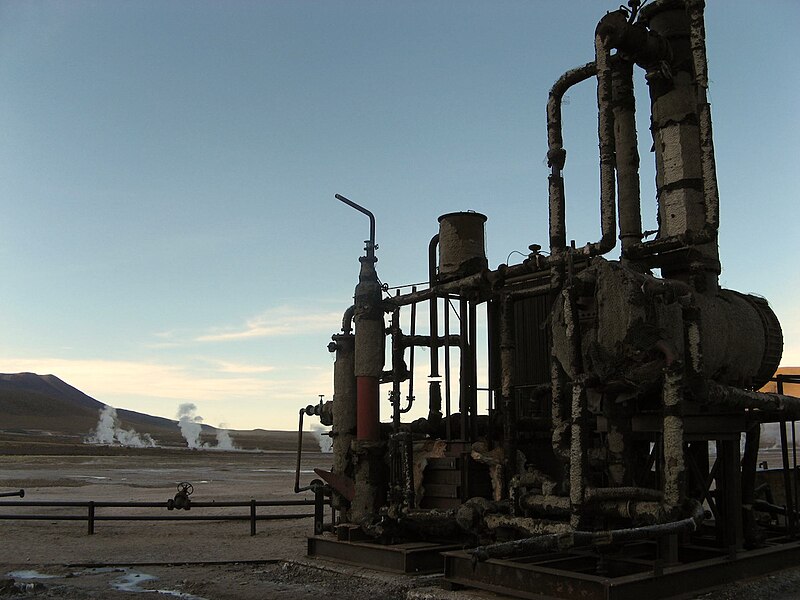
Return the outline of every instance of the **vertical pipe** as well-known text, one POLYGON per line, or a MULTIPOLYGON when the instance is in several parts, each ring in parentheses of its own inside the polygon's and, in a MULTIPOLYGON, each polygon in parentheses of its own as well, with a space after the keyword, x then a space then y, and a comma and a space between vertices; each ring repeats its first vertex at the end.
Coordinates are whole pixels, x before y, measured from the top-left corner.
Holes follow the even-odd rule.
MULTIPOLYGON (((415 359, 415 344, 412 344, 409 349, 409 376, 408 391, 408 407, 410 408, 414 400, 414 381, 415 359)), ((410 317, 410 327, 409 332, 412 339, 414 338, 416 331, 416 316, 417 306, 416 302, 411 304, 410 317)), ((416 293, 417 289, 415 285, 412 288, 412 293, 416 293)))
POLYGON ((585 429, 584 424, 586 417, 586 391, 584 382, 580 378, 572 382, 570 465, 570 502, 572 510, 571 522, 574 528, 582 528, 582 515, 585 496, 585 470, 586 464, 585 429))
POLYGON ((324 489, 322 485, 317 485, 314 489, 315 504, 314 505, 314 535, 322 535, 324 528, 324 489))
MULTIPOLYGON (((335 352, 334 372, 333 413, 333 425, 332 429, 333 451, 332 472, 341 475, 352 478, 353 474, 353 458, 351 443, 355 437, 357 428, 356 381, 354 370, 354 336, 350 334, 339 334, 334 336, 329 348, 335 352)), ((349 502, 340 494, 334 490, 330 501, 334 507, 344 509, 349 502)))
POLYGON ((450 362, 450 345, 449 341, 450 327, 449 319, 450 311, 450 303, 449 298, 445 297, 444 302, 444 373, 446 424, 446 437, 448 441, 452 441, 451 406, 450 362))
POLYGON ((255 499, 251 499, 250 504, 250 536, 256 536, 256 503, 255 499))
POLYGON ((472 442, 478 438, 478 408, 477 404, 478 400, 477 379, 477 322, 476 305, 474 301, 468 301, 468 311, 469 351, 468 355, 469 367, 469 398, 471 421, 470 433, 472 442))
POLYGON ((382 291, 375 268, 376 258, 369 255, 359 258, 360 265, 359 280, 355 290, 355 309, 354 313, 355 329, 355 348, 354 371, 356 376, 357 412, 357 439, 364 441, 379 441, 379 380, 383 371, 384 360, 385 330, 383 310, 382 291))
POLYGON ((573 375, 571 384, 569 462, 569 490, 572 513, 571 520, 573 527, 580 528, 585 492, 586 449, 585 445, 586 391, 583 376, 583 363, 580 342, 581 336, 573 286, 562 289, 564 327, 568 344, 569 370, 573 375))
POLYGON ((796 519, 794 509, 794 503, 792 495, 791 477, 792 475, 789 464, 788 455, 788 444, 786 426, 786 421, 781 421, 779 424, 781 443, 781 449, 783 472, 783 477, 785 492, 785 499, 788 531, 790 536, 794 536, 796 519))
POLYGON ((88 535, 93 535, 95 532, 95 505, 94 501, 89 501, 88 506, 87 531, 88 535))
POLYGON ((357 439, 364 441, 376 441, 380 439, 379 430, 380 423, 379 418, 379 380, 377 377, 365 376, 359 376, 357 379, 357 396, 358 400, 357 419, 357 439))
POLYGON ((746 547, 753 548, 758 544, 758 528, 753 510, 753 504, 755 497, 755 479, 760 438, 761 423, 751 423, 746 432, 744 454, 742 460, 742 489, 743 529, 746 547))
POLYGON ((677 361, 665 368, 662 394, 663 402, 663 477, 664 503, 670 507, 677 507, 682 504, 685 492, 685 464, 683 448, 684 436, 683 420, 680 411, 683 394, 683 376, 680 363, 677 361))
POLYGON ((742 545, 743 532, 742 527, 742 504, 740 451, 739 438, 735 439, 723 439, 717 441, 717 461, 719 465, 717 476, 717 488, 719 492, 718 498, 721 502, 722 523, 719 524, 723 545, 733 555, 742 545))
MULTIPOLYGON (((430 355, 429 409, 428 420, 433 429, 438 425, 442 417, 442 404, 440 376, 439 369, 439 351, 438 300, 435 295, 429 299, 430 355)), ((439 240, 439 235, 435 234, 429 244, 429 286, 432 290, 436 283, 436 250, 439 240)))
POLYGON ((612 95, 614 138, 616 160, 620 238, 624 257, 628 248, 641 242, 642 234, 639 169, 640 164, 635 117, 635 102, 633 80, 633 64, 626 61, 618 61, 612 71, 612 95))
POLYGON ((697 106, 701 153, 700 157, 702 171, 706 221, 705 226, 710 232, 716 233, 719 223, 719 199, 712 128, 710 104, 707 99, 708 77, 708 67, 705 43, 704 8, 705 0, 686 0, 686 7, 690 21, 690 41, 694 71, 694 77, 697 95, 697 106))
POLYGON ((501 392, 503 427, 503 445, 506 476, 504 480, 509 483, 517 473, 516 456, 516 409, 513 384, 514 378, 515 352, 513 300, 506 294, 501 301, 500 346, 501 392))
POLYGON ((299 412, 298 439, 296 458, 295 483, 294 490, 295 494, 301 492, 300 485, 300 476, 302 452, 303 436, 303 424, 305 409, 301 408, 299 412))
POLYGON ((563 147, 561 103, 565 92, 572 86, 593 76, 596 72, 595 63, 589 63, 567 72, 558 79, 550 90, 547 108, 548 151, 547 158, 551 172, 548 178, 549 204, 549 233, 551 254, 557 253, 566 247, 565 201, 564 184, 562 173, 566 158, 566 152, 563 147))
POLYGON ((459 301, 459 322, 461 345, 459 355, 460 362, 459 383, 459 401, 461 434, 460 439, 465 440, 469 440, 469 435, 471 419, 470 410, 469 383, 470 379, 469 368, 470 343, 468 325, 468 308, 466 299, 462 298, 459 301))
POLYGON ((614 115, 612 101, 612 75, 610 51, 601 35, 596 32, 595 39, 595 61, 597 72, 598 137, 599 143, 600 169, 601 219, 602 238, 590 251, 591 254, 600 254, 610 251, 616 245, 615 186, 614 127, 614 115))
POLYGON ((403 356, 404 349, 401 343, 401 335, 399 319, 400 308, 396 308, 392 313, 390 330, 391 334, 392 376, 392 387, 391 396, 392 416, 393 432, 398 433, 400 425, 400 401, 401 397, 400 382, 402 376, 403 356))
POLYGON ((720 266, 716 231, 718 223, 718 204, 710 116, 705 90, 707 83, 705 54, 702 27, 702 3, 691 0, 685 4, 669 2, 652 4, 642 14, 650 31, 668 40, 672 56, 669 62, 670 71, 667 77, 659 63, 649 66, 647 75, 651 104, 651 129, 655 152, 659 229, 658 242, 680 241, 678 248, 693 247, 692 252, 660 265, 664 276, 690 282, 701 292, 716 293, 720 266))

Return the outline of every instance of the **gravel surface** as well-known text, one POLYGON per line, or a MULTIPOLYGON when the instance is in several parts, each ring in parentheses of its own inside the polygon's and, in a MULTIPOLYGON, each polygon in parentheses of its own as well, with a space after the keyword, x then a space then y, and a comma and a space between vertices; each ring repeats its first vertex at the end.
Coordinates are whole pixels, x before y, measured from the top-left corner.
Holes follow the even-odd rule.
MULTIPOLYGON (((86 521, 0 521, 0 598, 19 599, 109 600, 130 599, 135 593, 147 593, 149 598, 181 598, 185 600, 316 600, 322 599, 383 600, 465 600, 498 599, 502 596, 475 590, 445 591, 441 576, 402 576, 306 558, 306 541, 311 532, 311 518, 296 520, 258 522, 257 536, 250 536, 249 522, 97 522, 95 535, 87 535, 86 521)), ((294 499, 311 495, 294 495, 294 453, 231 453, 187 452, 185 457, 163 456, 98 457, 66 456, 0 456, 0 491, 25 488, 27 500, 96 500, 164 501, 174 495, 177 483, 190 480, 195 488, 192 500, 203 501, 294 499)), ((709 600, 792 600, 800 598, 800 568, 782 571, 756 580, 739 582, 711 592, 688 597, 709 600)), ((331 455, 309 454, 303 462, 301 484, 313 479, 312 467, 328 467, 331 455)), ((104 509, 103 514, 131 513, 131 509, 104 509)), ((80 509, 72 508, 47 514, 68 514, 80 509)), ((231 509, 246 515, 247 508, 231 509)), ((230 514, 215 507, 216 514, 230 514)), ((46 509, 33 508, 25 510, 40 512, 46 509)))

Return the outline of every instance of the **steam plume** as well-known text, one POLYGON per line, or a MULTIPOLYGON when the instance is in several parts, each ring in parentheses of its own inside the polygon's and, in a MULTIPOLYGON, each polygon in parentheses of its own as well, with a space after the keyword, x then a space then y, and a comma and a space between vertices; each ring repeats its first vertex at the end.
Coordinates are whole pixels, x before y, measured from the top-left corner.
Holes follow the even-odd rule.
POLYGON ((89 444, 103 444, 112 445, 117 444, 130 447, 154 447, 157 445, 154 439, 148 434, 140 434, 132 429, 128 430, 121 428, 117 414, 116 409, 108 405, 104 405, 100 412, 99 419, 96 427, 85 440, 89 444))
POLYGON ((321 452, 326 453, 332 453, 332 448, 333 440, 328 434, 328 430, 318 423, 313 423, 311 426, 311 430, 318 442, 321 452))
POLYGON ((217 442, 216 446, 211 446, 207 443, 202 442, 200 439, 202 428, 203 418, 197 414, 197 406, 193 403, 186 403, 179 405, 177 417, 180 430, 190 449, 211 449, 225 451, 234 451, 238 449, 233 442, 228 431, 225 427, 225 424, 221 424, 216 432, 216 438, 217 442))
POLYGON ((233 442, 227 429, 224 423, 221 423, 216 433, 217 445, 215 448, 219 450, 233 451, 238 449, 233 442))
POLYGON ((177 416, 178 420, 178 426, 190 449, 197 449, 207 447, 204 443, 200 441, 200 434, 202 430, 203 418, 196 414, 197 406, 193 403, 184 403, 179 405, 177 416))

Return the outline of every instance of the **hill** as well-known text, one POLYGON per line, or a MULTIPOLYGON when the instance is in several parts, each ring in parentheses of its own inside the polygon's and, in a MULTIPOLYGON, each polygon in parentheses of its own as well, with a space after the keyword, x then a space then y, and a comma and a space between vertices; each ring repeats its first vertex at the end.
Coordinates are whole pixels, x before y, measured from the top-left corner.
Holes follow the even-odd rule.
MULTIPOLYGON (((0 453, 17 453, 14 447, 29 446, 65 445, 83 445, 84 438, 97 426, 100 413, 106 405, 53 375, 40 375, 33 373, 0 374, 0 453)), ((116 414, 121 428, 135 431, 141 435, 149 435, 161 445, 180 447, 187 447, 176 420, 118 408, 116 414)), ((234 444, 242 449, 295 450, 297 443, 296 432, 255 430, 251 431, 234 431, 229 432, 234 444)), ((215 445, 217 428, 203 424, 200 439, 211 446, 215 445)), ((309 435, 304 438, 304 451, 319 451, 318 445, 313 436, 309 435)))

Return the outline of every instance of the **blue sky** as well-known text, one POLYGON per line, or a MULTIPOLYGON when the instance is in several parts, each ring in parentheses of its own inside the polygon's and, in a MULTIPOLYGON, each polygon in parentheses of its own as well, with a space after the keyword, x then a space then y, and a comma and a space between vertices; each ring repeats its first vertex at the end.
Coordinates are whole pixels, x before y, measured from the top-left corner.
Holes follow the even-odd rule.
MULTIPOLYGON (((299 407, 331 393, 332 359, 325 347, 352 298, 367 220, 332 198, 342 193, 376 213, 379 276, 391 285, 425 280, 427 244, 442 213, 471 209, 487 214, 487 248, 492 268, 532 243, 547 245, 545 103, 549 87, 563 71, 591 60, 595 23, 620 2, 483 2, 132 1, 0 2, 0 360, 0 372, 54 373, 104 403, 174 418, 179 403, 194 402, 207 423, 243 428, 293 429, 299 407)), ((800 365, 800 331, 797 198, 800 187, 800 118, 797 111, 800 4, 792 0, 763 3, 710 1, 706 15, 713 118, 721 199, 723 286, 768 297, 785 330, 784 365, 800 365)), ((571 91, 564 107, 569 236, 581 244, 598 236, 595 87, 590 82, 571 91)), ((654 228, 653 172, 650 163, 646 90, 641 72, 637 76, 646 229, 654 228)))

